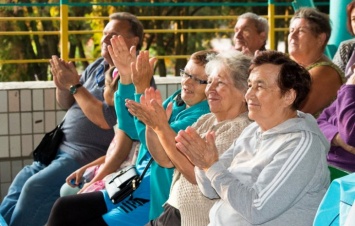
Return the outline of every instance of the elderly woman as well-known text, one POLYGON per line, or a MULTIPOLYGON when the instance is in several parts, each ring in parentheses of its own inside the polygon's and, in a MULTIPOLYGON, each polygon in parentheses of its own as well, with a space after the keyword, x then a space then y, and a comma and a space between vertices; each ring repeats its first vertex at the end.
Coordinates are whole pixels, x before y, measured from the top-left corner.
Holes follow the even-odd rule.
MULTIPOLYGON (((163 108, 152 98, 146 98, 154 95, 145 95, 144 101, 139 104, 133 101, 128 101, 127 105, 130 111, 147 125, 147 137, 149 150, 158 164, 164 167, 175 167, 173 182, 169 199, 165 205, 165 212, 158 218, 146 225, 176 225, 205 226, 209 223, 208 214, 210 209, 216 200, 210 200, 203 196, 199 190, 195 180, 194 166, 183 154, 176 149, 175 142, 175 138, 176 134, 168 125, 167 117, 163 108), (164 149, 157 149, 155 143, 159 143, 159 140, 162 144, 164 149), (157 134, 159 139, 151 139, 152 134, 157 134)), ((222 154, 240 134, 245 127, 251 123, 247 116, 247 108, 244 96, 247 89, 248 68, 250 64, 250 58, 237 51, 233 50, 218 54, 215 58, 208 62, 206 66, 206 72, 208 76, 208 83, 205 90, 211 113, 200 117, 198 121, 192 126, 203 139, 209 130, 213 130, 216 136, 216 143, 218 154, 222 154)), ((181 73, 191 73, 187 68, 181 73)), ((205 146, 201 140, 201 148, 205 146)), ((161 102, 159 97, 157 102, 161 102)))
POLYGON ((343 74, 339 68, 335 65, 323 54, 331 33, 331 28, 328 16, 314 8, 302 8, 295 12, 290 24, 290 30, 288 38, 289 53, 291 58, 308 70, 312 79, 312 84, 310 92, 300 109, 304 112, 317 115, 335 99, 337 94, 337 91, 343 83, 343 74))
POLYGON ((355 73, 353 73, 344 85, 339 89, 337 99, 321 113, 317 120, 318 123, 321 130, 331 144, 331 147, 327 157, 330 164, 355 173, 355 73))
POLYGON ((319 129, 313 116, 296 110, 308 94, 311 83, 310 75, 307 71, 282 53, 270 51, 265 51, 258 54, 252 62, 250 75, 248 81, 249 88, 245 96, 249 111, 248 115, 254 122, 248 126, 225 153, 219 157, 215 142, 215 135, 213 131, 207 132, 205 141, 201 139, 195 129, 189 127, 184 131, 180 131, 176 139, 178 149, 187 156, 194 165, 198 184, 201 191, 205 196, 211 199, 221 198, 210 210, 210 225, 305 225, 311 225, 318 206, 329 184, 329 174, 326 159, 329 144, 319 129))

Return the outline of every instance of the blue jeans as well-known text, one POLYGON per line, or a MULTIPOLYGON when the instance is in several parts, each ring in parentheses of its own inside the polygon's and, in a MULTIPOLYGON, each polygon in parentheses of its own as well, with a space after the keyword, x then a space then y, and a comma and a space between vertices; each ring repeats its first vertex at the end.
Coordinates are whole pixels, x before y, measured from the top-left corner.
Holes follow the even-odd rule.
POLYGON ((49 214, 54 203, 59 197, 59 190, 68 175, 80 167, 80 165, 66 153, 59 152, 56 157, 48 167, 38 162, 34 162, 30 165, 25 166, 17 175, 10 186, 7 196, 3 200, 0 207, 0 213, 9 224, 9 225, 20 226, 24 225, 29 226, 37 226, 44 225, 47 221, 49 214))

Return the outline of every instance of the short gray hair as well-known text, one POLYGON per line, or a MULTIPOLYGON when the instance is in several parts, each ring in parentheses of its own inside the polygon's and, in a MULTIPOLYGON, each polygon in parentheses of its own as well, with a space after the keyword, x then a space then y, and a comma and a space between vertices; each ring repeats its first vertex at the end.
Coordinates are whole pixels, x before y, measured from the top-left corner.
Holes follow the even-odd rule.
POLYGON ((254 21, 258 33, 265 32, 267 38, 269 29, 268 22, 265 18, 254 13, 248 12, 239 16, 238 19, 246 19, 254 21))
POLYGON ((251 57, 247 56, 236 50, 229 50, 220 53, 212 57, 206 65, 205 71, 208 76, 212 73, 212 71, 216 69, 220 71, 224 71, 228 73, 232 79, 235 87, 243 93, 245 94, 248 88, 247 82, 249 74, 249 67, 251 63, 251 57))
POLYGON ((311 30, 315 36, 319 36, 320 34, 325 33, 326 34, 326 38, 323 47, 324 49, 327 44, 331 35, 331 26, 329 16, 315 8, 307 7, 302 7, 295 12, 294 15, 291 20, 291 24, 295 19, 302 19, 302 18, 308 21, 311 30))

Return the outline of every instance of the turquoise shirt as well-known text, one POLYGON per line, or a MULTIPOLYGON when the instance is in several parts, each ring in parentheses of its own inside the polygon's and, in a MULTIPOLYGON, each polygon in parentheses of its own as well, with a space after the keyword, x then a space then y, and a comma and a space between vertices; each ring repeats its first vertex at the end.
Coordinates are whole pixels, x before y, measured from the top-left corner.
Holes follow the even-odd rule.
MULTIPOLYGON (((123 85, 119 83, 119 88, 115 95, 115 105, 118 118, 118 127, 134 140, 140 140, 141 143, 137 160, 136 165, 139 172, 142 172, 144 168, 151 156, 146 146, 145 125, 136 118, 131 115, 130 114, 125 106, 125 99, 133 99, 139 103, 141 94, 134 94, 135 90, 133 85, 123 85)), ((156 219, 163 211, 163 205, 169 197, 170 188, 172 180, 173 168, 165 168, 160 166, 155 162, 153 162, 150 168, 150 219, 156 219)), ((182 92, 179 90, 164 101, 163 106, 165 109, 171 101, 173 104, 173 109, 172 114, 169 120, 170 127, 176 132, 180 131, 193 124, 202 115, 210 112, 208 104, 206 100, 186 109, 186 105, 181 103, 180 107, 176 101, 176 96, 182 92)))

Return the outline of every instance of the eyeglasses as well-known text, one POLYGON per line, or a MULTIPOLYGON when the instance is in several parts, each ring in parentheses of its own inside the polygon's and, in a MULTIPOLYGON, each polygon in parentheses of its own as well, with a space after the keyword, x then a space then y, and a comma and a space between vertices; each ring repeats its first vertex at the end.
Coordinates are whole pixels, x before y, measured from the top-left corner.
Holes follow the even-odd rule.
POLYGON ((185 79, 189 78, 196 82, 196 83, 203 84, 207 84, 208 82, 207 80, 203 80, 199 79, 195 76, 187 73, 182 69, 180 69, 180 76, 185 79))

